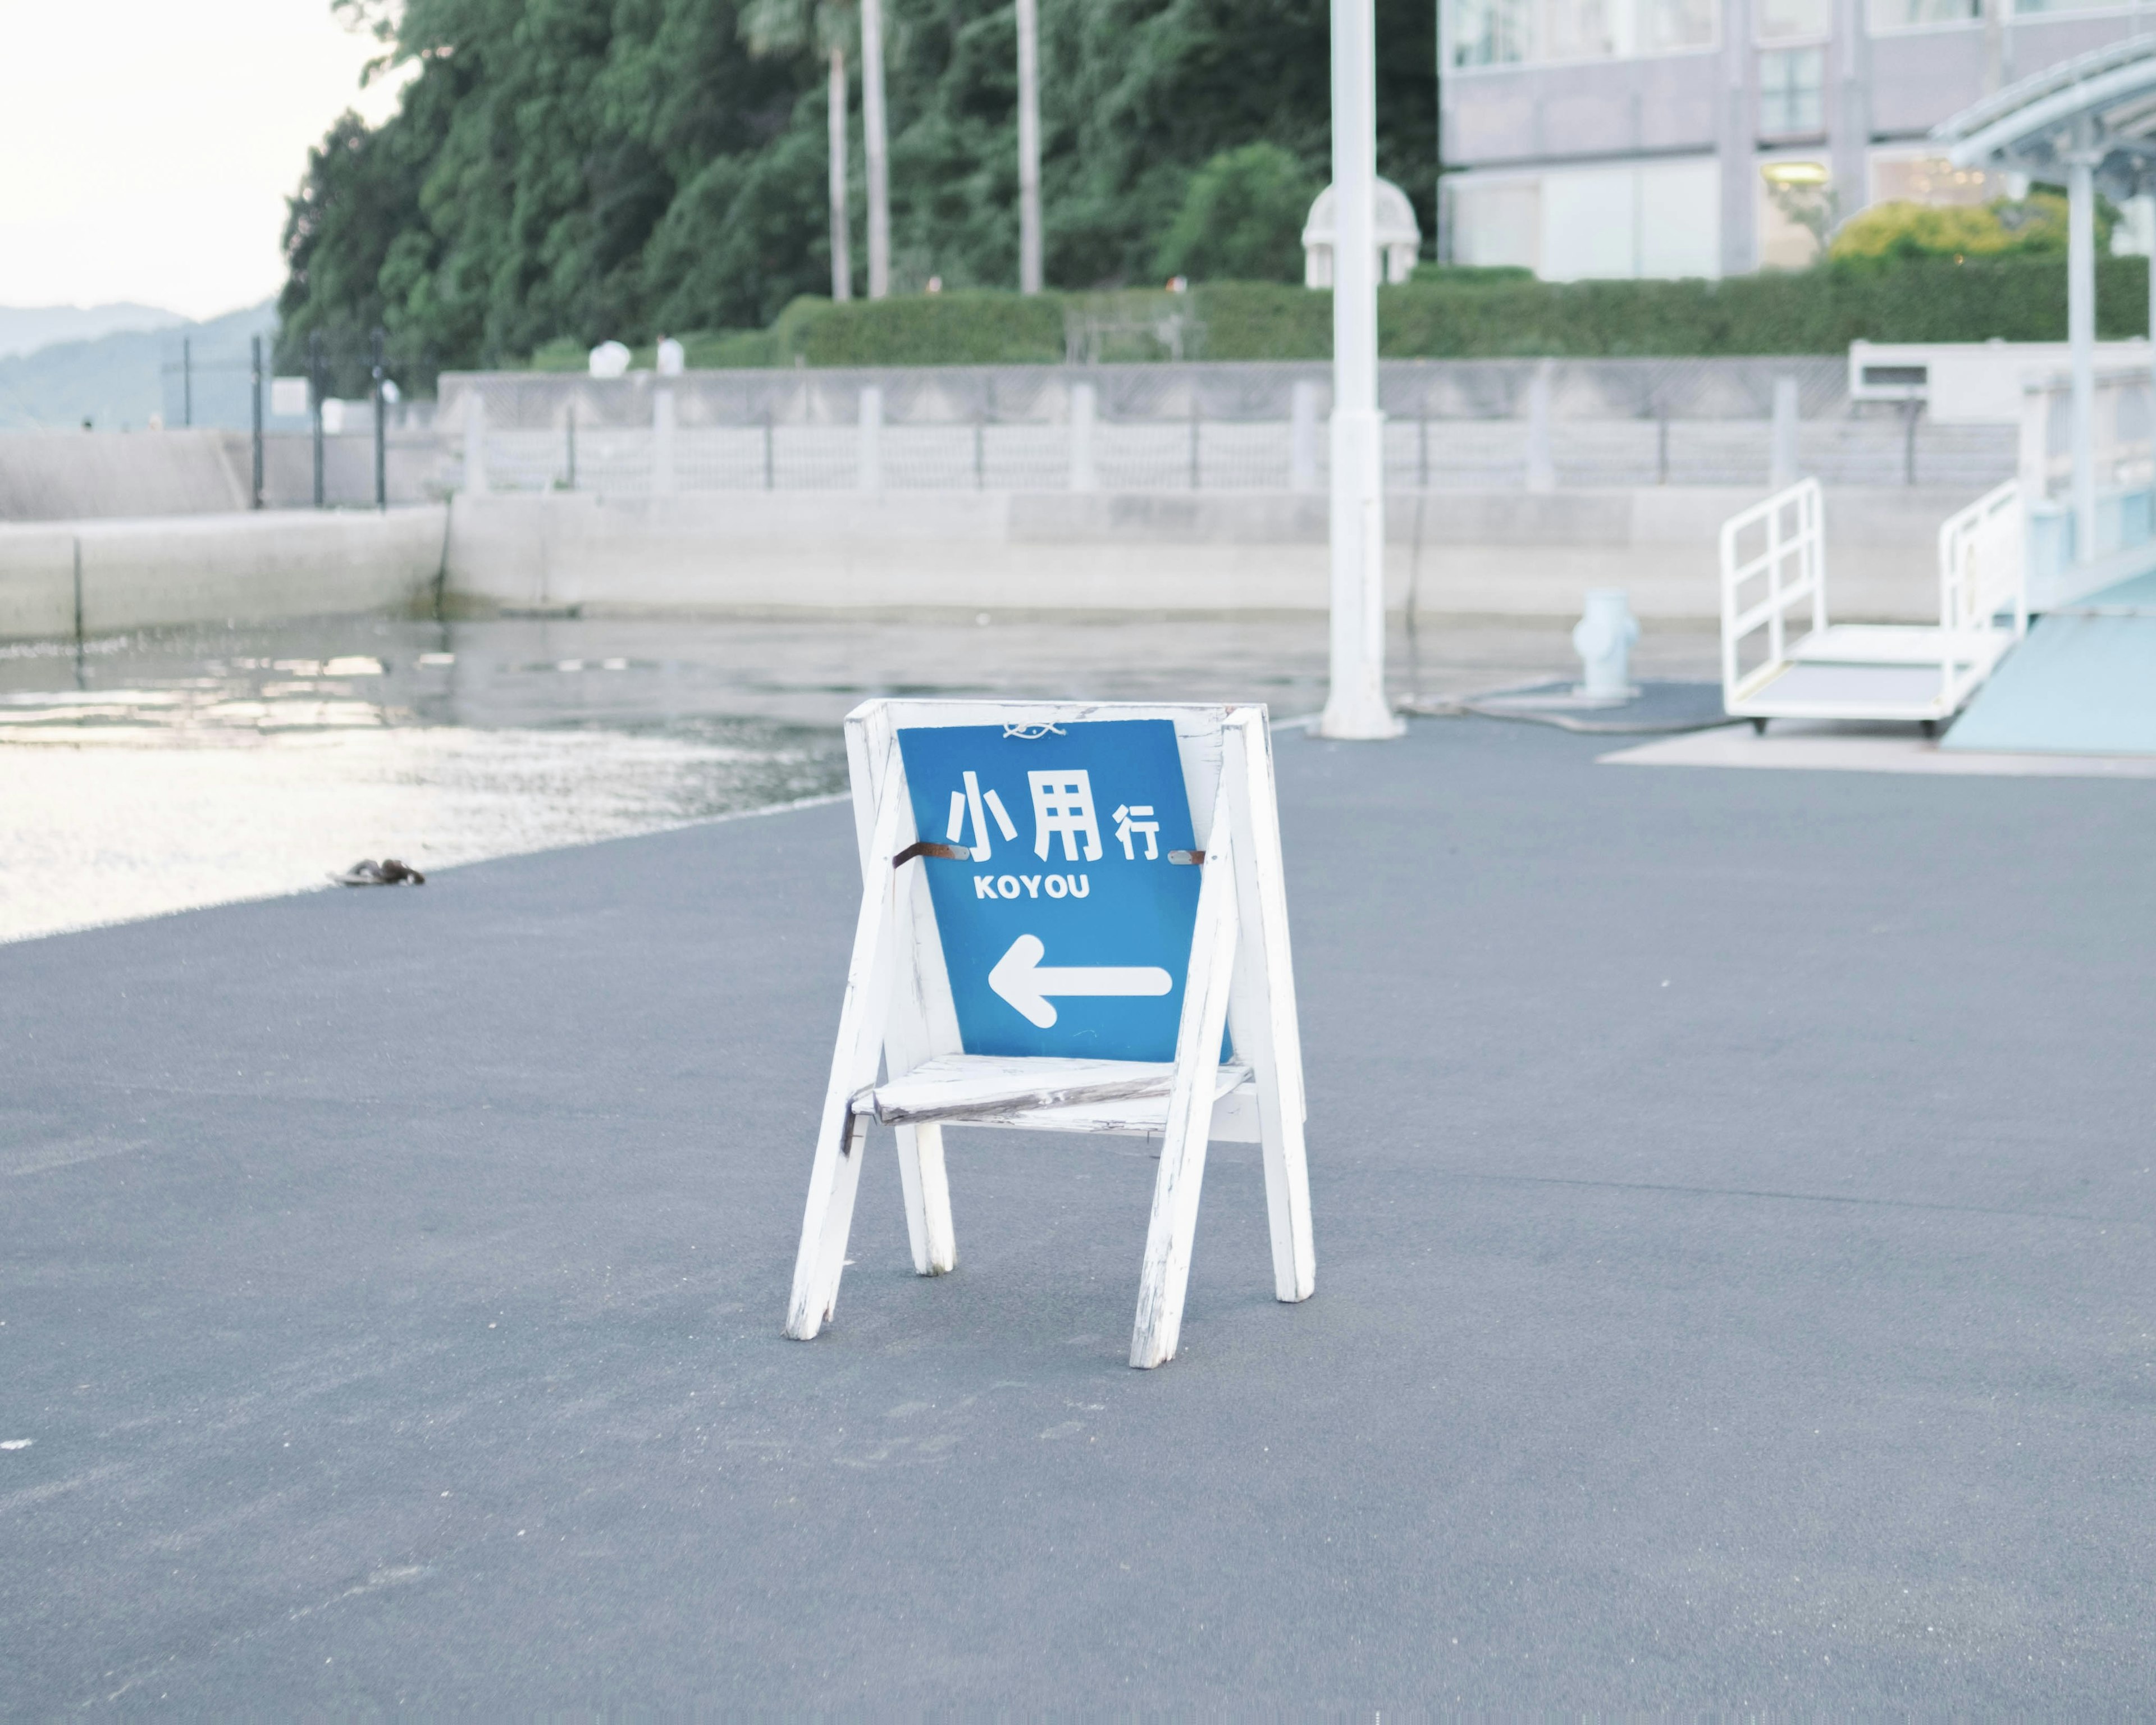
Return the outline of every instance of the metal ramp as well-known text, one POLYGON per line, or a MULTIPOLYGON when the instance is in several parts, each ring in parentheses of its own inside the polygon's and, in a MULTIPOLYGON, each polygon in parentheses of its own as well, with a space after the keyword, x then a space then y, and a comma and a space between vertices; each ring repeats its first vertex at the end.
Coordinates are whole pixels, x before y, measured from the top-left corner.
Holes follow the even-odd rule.
POLYGON ((2022 645, 1978 694, 1940 747, 1947 750, 2094 755, 2156 755, 2156 572, 2125 580, 2040 619, 2022 645))
POLYGON ((1726 521, 1721 533, 1722 685, 1725 710, 1762 729, 1774 718, 1914 721, 1930 730, 1956 715, 2020 638, 2026 626, 2023 508, 2018 480, 2000 485, 1943 522, 1938 536, 1939 608, 1937 624, 1835 624, 1827 603, 1823 504, 1818 480, 1808 478, 1726 521))

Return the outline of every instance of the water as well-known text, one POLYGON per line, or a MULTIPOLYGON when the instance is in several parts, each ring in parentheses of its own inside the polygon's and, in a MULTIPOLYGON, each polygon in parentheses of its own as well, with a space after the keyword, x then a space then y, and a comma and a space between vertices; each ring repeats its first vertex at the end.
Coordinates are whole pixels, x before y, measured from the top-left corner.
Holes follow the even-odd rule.
MULTIPOLYGON (((393 856, 422 870, 642 832, 844 791, 846 778, 839 721, 861 700, 877 695, 1263 701, 1281 717, 1311 713, 1323 702, 1327 634, 1323 618, 1006 619, 963 618, 429 620, 360 618, 151 632, 87 642, 0 646, 0 941, 316 887, 359 859, 393 856)), ((1570 657, 1562 624, 1450 629, 1394 642, 1395 686, 1448 695, 1563 669, 1570 657)), ((1662 659, 1697 661, 1699 644, 1677 636, 1662 659)))

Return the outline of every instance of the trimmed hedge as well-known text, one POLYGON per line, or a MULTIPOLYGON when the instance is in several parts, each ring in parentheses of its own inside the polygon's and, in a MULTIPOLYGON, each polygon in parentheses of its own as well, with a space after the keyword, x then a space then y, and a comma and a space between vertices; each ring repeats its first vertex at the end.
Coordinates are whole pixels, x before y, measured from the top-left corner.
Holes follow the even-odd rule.
MULTIPOLYGON (((1923 259, 1875 267, 1850 265, 1707 280, 1615 280, 1549 284, 1512 270, 1420 270, 1412 282, 1379 290, 1379 350, 1386 357, 1670 357, 1842 353, 1853 339, 1907 341, 2061 341, 2066 332, 2063 259, 1923 259)), ((1215 360, 1321 360, 1331 357, 1331 295, 1286 284, 1220 282, 1196 285, 1186 298, 1152 290, 1071 295, 966 291, 839 304, 813 297, 794 300, 769 329, 683 335, 692 367, 1061 363, 1090 330, 1118 329, 1101 357, 1123 359, 1166 358, 1170 349, 1147 331, 1160 317, 1181 316, 1185 357, 1215 360)), ((2147 333, 2147 259, 2105 257, 2098 260, 2098 335, 2110 340, 2147 333)), ((568 368, 580 362, 581 347, 561 341, 532 357, 536 368, 568 368)))

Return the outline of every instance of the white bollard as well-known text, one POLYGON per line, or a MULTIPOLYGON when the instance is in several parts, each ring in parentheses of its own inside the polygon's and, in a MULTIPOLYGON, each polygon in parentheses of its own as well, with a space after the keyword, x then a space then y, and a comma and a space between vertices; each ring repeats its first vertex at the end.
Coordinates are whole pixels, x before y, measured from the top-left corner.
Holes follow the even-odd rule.
POLYGON ((653 393, 653 453, 651 486, 654 495, 671 495, 676 489, 675 444, 675 397, 672 388, 659 388, 653 393))
POLYGON ((859 401, 857 484, 861 491, 879 494, 884 486, 880 459, 880 433, 882 424, 882 398, 880 387, 865 385, 860 392, 859 401))
POLYGON ((1552 398, 1553 367, 1547 360, 1538 366, 1529 384, 1527 400, 1528 415, 1524 478, 1525 487, 1529 492, 1545 493, 1556 490, 1552 432, 1552 398))
POLYGON ((1069 404, 1069 485, 1073 491, 1091 491, 1099 488, 1095 450, 1095 431, 1097 413, 1097 392, 1094 383, 1081 382, 1070 385, 1069 404))
POLYGON ((1315 492, 1318 488, 1318 387, 1314 381, 1296 381, 1292 386, 1291 398, 1291 489, 1297 492, 1315 492))
POLYGON ((1799 474, 1799 381, 1793 376, 1779 376, 1774 380, 1769 483, 1770 490, 1779 491, 1796 483, 1799 474))
POLYGON ((1572 642, 1583 663, 1583 681, 1574 692, 1582 698, 1615 702, 1629 700, 1639 693, 1629 679, 1629 654, 1640 633, 1638 621, 1629 614, 1627 594, 1623 589, 1589 590, 1584 598, 1584 614, 1572 634, 1572 642))
POLYGON ((464 464, 463 490, 469 495, 485 494, 489 487, 485 454, 485 418, 483 398, 475 388, 466 393, 464 418, 464 464))

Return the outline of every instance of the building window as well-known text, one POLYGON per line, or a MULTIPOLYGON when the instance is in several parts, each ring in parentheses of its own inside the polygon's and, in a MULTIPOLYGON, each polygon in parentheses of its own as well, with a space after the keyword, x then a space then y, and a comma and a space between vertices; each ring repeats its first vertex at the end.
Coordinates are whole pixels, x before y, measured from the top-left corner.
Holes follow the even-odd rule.
POLYGON ((1528 0, 1460 0, 1454 8, 1454 63, 1460 67, 1517 64, 1530 58, 1528 0))
POLYGON ((1981 205, 2009 194, 2001 177, 1974 168, 1957 168, 1944 157, 1873 156, 1870 166, 1870 190, 1871 203, 1905 201, 1929 205, 1957 204, 1981 205))
POLYGON ((1463 176, 1445 182, 1450 200, 1452 259, 1461 264, 1526 265, 1548 280, 1714 277, 1720 270, 1720 180, 1718 162, 1709 158, 1656 162, 1619 167, 1568 168, 1523 177, 1463 176))
POLYGON ((1716 40, 1717 0, 1450 0, 1453 64, 1464 68, 1553 62, 1630 58, 1713 47, 1716 40))
POLYGON ((1826 231, 1831 227, 1835 205, 1828 164, 1818 161, 1778 159, 1762 163, 1758 216, 1758 263, 1766 270, 1801 270, 1815 263, 1823 251, 1826 231))
POLYGON ((1766 52, 1760 55, 1759 134, 1769 137, 1816 134, 1823 128, 1824 49, 1808 48, 1766 52))
POLYGON ((1640 0, 1640 53, 1656 54, 1712 47, 1716 40, 1716 7, 1712 0, 1640 0))
POLYGON ((1761 42, 1821 39, 1830 34, 1830 0, 1760 0, 1755 23, 1755 38, 1761 42))
MULTIPOLYGON (((1982 0, 1868 0, 1867 16, 1870 30, 1877 33, 1909 28, 1970 23, 1981 18, 1982 0)), ((2019 0, 2019 10, 2032 10, 2028 0, 2019 0)))

